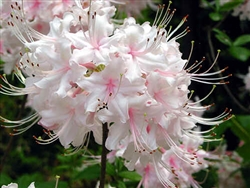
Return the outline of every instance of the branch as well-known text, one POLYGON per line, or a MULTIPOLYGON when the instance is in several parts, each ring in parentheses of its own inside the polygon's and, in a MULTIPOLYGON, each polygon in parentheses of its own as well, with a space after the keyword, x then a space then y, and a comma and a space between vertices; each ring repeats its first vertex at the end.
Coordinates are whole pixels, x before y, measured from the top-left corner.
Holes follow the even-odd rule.
POLYGON ((107 122, 106 122, 102 124, 103 131, 102 132, 102 147, 101 164, 101 172, 100 183, 99 188, 104 188, 105 184, 106 168, 106 162, 108 150, 107 149, 105 146, 106 140, 107 139, 109 130, 108 131, 108 126, 107 122))

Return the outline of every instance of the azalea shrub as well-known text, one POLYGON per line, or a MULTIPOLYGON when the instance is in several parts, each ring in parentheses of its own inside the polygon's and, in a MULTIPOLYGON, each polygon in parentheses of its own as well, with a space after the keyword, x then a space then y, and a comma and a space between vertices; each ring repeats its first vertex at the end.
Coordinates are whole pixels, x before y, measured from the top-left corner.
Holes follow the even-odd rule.
POLYGON ((38 1, 2 1, 1 10, 1 38, 0 42, 1 64, 0 90, 1 102, 0 106, 1 136, 1 172, 0 183, 2 188, 33 187, 54 187, 58 188, 75 187, 178 187, 250 187, 248 177, 250 161, 249 147, 250 141, 249 90, 250 82, 248 70, 250 37, 249 33, 250 9, 250 1, 218 1, 220 0, 193 2, 187 5, 184 0, 165 1, 100 0, 38 1), (233 29, 238 24, 238 30, 233 29))

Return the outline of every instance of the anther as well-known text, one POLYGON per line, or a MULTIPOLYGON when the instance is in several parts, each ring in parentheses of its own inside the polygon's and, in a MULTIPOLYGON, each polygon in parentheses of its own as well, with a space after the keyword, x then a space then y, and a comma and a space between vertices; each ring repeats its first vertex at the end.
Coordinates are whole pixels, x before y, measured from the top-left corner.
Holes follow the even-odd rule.
POLYGON ((230 110, 226 107, 224 111, 226 113, 230 110))
POLYGON ((33 137, 35 140, 39 140, 38 139, 34 134, 33 137))
POLYGON ((228 66, 226 67, 225 68, 220 71, 223 72, 229 68, 228 66))
POLYGON ((217 134, 214 132, 210 134, 211 136, 215 137, 217 134))
POLYGON ((183 19, 185 20, 183 21, 187 21, 187 19, 189 16, 190 15, 186 15, 183 19))

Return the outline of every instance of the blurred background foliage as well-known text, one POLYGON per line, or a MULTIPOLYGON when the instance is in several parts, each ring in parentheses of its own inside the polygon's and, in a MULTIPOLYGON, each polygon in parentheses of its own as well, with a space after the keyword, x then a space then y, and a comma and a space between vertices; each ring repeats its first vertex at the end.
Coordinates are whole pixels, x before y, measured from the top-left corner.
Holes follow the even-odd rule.
MULTIPOLYGON (((214 70, 218 70, 230 66, 225 74, 233 73, 233 76, 229 78, 230 84, 220 86, 204 101, 202 105, 214 103, 216 105, 206 112, 204 116, 213 117, 224 111, 226 107, 233 109, 234 118, 222 124, 215 129, 216 138, 224 138, 223 141, 208 143, 203 146, 209 150, 214 150, 218 145, 227 144, 227 151, 236 151, 243 159, 241 166, 238 170, 242 172, 247 187, 250 187, 249 177, 250 169, 250 102, 249 91, 245 90, 244 83, 241 76, 247 74, 250 63, 250 25, 248 20, 243 21, 236 17, 231 15, 232 10, 244 0, 236 0, 231 3, 220 5, 219 1, 200 0, 185 1, 187 0, 173 0, 170 8, 176 8, 177 10, 171 24, 175 27, 185 15, 189 15, 186 25, 190 27, 191 32, 184 37, 179 39, 181 52, 183 52, 183 58, 188 58, 191 46, 191 41, 195 41, 191 61, 201 60, 204 55, 206 58, 201 71, 210 67, 214 60, 218 49, 222 50, 214 70), (201 7, 202 2, 206 7, 201 7)), ((24 133, 17 136, 10 136, 11 129, 0 128, 0 155, 1 159, 0 172, 0 185, 12 182, 18 183, 20 188, 26 188, 31 182, 35 181, 36 188, 51 188, 55 186, 56 179, 56 175, 60 175, 59 188, 95 187, 96 183, 99 179, 100 167, 97 163, 98 159, 90 159, 81 152, 68 156, 64 155, 65 151, 58 141, 46 146, 37 144, 33 138, 33 135, 40 136, 44 134, 42 128, 38 126, 34 126, 24 133)), ((113 164, 108 163, 107 168, 108 180, 112 186, 121 188, 130 187, 136 187, 141 177, 134 172, 128 171, 124 165, 122 159, 117 158, 113 164)), ((9 119, 17 120, 28 115, 32 110, 25 107, 26 97, 10 97, 0 94, 0 115, 9 119)), ((201 183, 203 180, 202 188, 218 187, 218 180, 217 168, 211 166, 208 171, 202 171, 194 175, 201 183)), ((190 89, 195 91, 194 96, 198 96, 202 99, 211 90, 212 86, 197 83, 193 83, 190 89)), ((148 9, 142 12, 143 17, 137 19, 141 22, 145 20, 153 21, 155 13, 148 9)), ((92 156, 101 154, 101 148, 90 141, 89 148, 89 152, 92 156)), ((11 74, 8 77, 15 86, 20 84, 11 74)), ((168 0, 162 2, 168 4, 168 0)))

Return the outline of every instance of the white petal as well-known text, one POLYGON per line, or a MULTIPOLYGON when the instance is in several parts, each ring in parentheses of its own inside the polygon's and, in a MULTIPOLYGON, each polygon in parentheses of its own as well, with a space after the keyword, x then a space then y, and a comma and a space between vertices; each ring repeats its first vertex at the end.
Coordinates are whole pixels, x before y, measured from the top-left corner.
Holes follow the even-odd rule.
POLYGON ((11 183, 7 185, 8 186, 4 185, 0 188, 18 188, 18 185, 15 183, 11 183))

